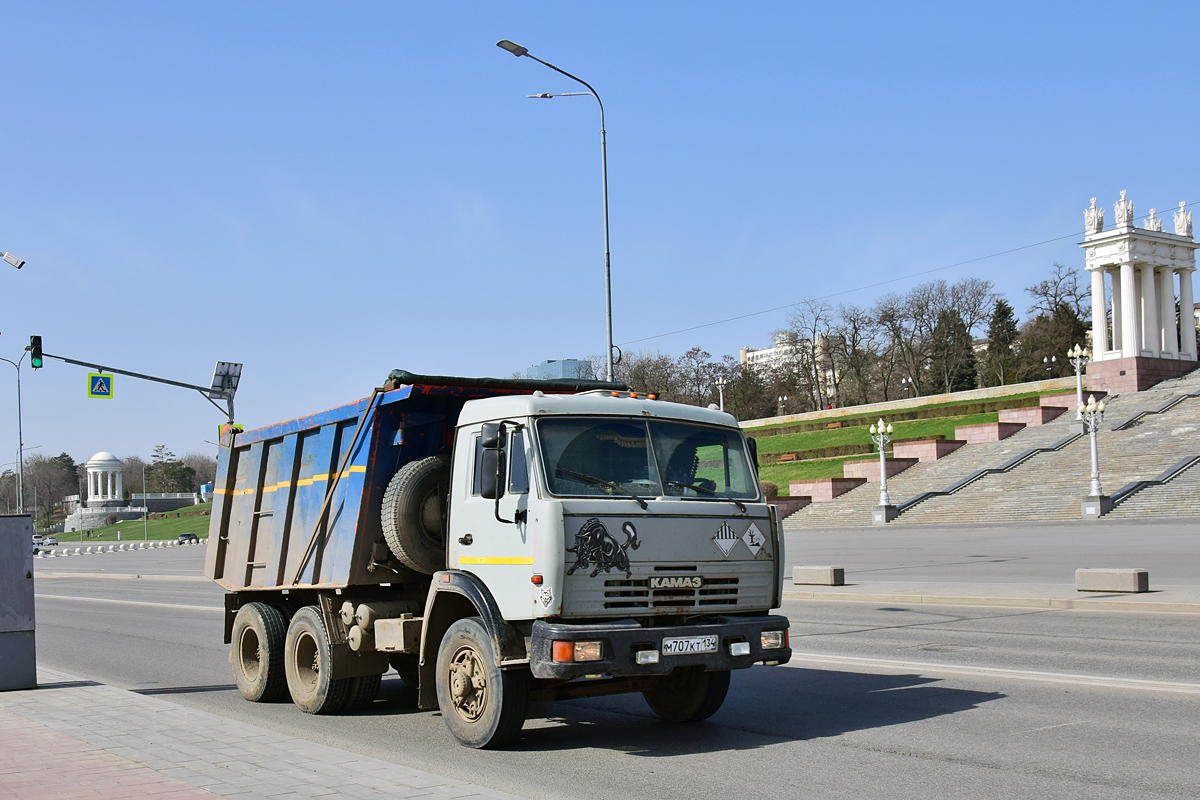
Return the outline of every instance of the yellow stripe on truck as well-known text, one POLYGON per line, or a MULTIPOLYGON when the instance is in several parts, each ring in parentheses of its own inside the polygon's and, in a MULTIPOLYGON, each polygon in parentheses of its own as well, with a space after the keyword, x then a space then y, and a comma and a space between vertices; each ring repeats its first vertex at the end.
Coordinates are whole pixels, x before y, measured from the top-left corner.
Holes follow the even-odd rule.
POLYGON ((458 560, 460 564, 504 565, 533 565, 533 557, 460 557, 458 560))

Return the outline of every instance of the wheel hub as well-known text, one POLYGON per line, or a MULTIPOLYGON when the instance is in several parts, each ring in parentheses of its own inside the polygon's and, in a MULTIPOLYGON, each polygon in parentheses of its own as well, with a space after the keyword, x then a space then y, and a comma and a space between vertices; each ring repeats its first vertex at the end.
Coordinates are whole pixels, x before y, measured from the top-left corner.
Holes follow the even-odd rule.
POLYGON ((456 711, 465 721, 476 722, 485 710, 487 699, 487 684, 484 667, 477 653, 472 648, 461 648, 451 660, 449 675, 450 693, 456 711))

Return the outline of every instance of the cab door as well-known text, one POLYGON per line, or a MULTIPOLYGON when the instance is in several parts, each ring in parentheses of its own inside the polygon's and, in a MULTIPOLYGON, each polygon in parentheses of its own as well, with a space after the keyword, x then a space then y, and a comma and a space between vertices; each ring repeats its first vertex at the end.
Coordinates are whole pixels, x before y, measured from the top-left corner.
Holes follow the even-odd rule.
POLYGON ((466 435, 459 434, 456 441, 455 464, 469 465, 469 474, 456 483, 450 518, 449 567, 472 573, 486 584, 506 619, 526 619, 530 617, 530 590, 533 571, 533 551, 526 512, 529 495, 528 443, 524 428, 508 429, 505 439, 505 494, 498 502, 481 495, 483 454, 480 432, 477 428, 466 435))

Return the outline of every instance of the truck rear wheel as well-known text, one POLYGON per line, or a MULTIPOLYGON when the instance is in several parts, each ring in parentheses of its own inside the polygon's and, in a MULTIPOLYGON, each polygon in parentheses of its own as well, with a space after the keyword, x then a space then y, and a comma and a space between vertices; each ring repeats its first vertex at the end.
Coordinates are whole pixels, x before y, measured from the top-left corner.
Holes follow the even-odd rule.
POLYGON ((270 702, 284 698, 287 686, 284 671, 284 645, 287 627, 286 619, 281 611, 265 603, 253 602, 240 607, 233 623, 230 659, 237 688, 244 698, 253 702, 270 702))
POLYGON ((681 667, 664 676, 650 689, 643 691, 644 698, 655 714, 665 721, 678 723, 698 721, 708 718, 720 708, 726 696, 730 681, 730 671, 707 672, 703 666, 681 667))
POLYGON ((328 634, 319 610, 314 606, 306 606, 298 611, 293 617, 287 631, 284 662, 287 685, 293 701, 301 710, 311 714, 324 714, 335 713, 345 705, 353 679, 332 680, 332 650, 328 634))
POLYGON ((441 714, 451 732, 460 743, 472 748, 489 748, 501 746, 517 736, 524 724, 528 700, 529 674, 524 670, 501 671, 497 665, 498 656, 488 633, 479 617, 468 617, 453 623, 444 635, 438 653, 436 671, 436 691, 441 714))
POLYGON ((358 711, 370 707, 377 699, 381 683, 382 674, 376 673, 350 679, 351 684, 344 709, 346 711, 358 711))
POLYGON ((382 502, 382 527, 385 539, 391 551, 404 565, 420 573, 430 574, 445 568, 444 514, 449 481, 449 470, 447 461, 442 455, 410 462, 401 467, 391 479, 382 502))

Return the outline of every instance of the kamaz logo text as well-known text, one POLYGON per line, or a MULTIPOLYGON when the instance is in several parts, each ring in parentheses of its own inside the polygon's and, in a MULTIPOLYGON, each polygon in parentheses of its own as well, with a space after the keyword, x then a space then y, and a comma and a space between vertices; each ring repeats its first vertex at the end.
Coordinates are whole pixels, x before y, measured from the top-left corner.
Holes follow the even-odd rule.
POLYGON ((649 578, 649 588, 654 589, 678 588, 695 589, 700 589, 704 579, 700 576, 653 576, 649 578))

